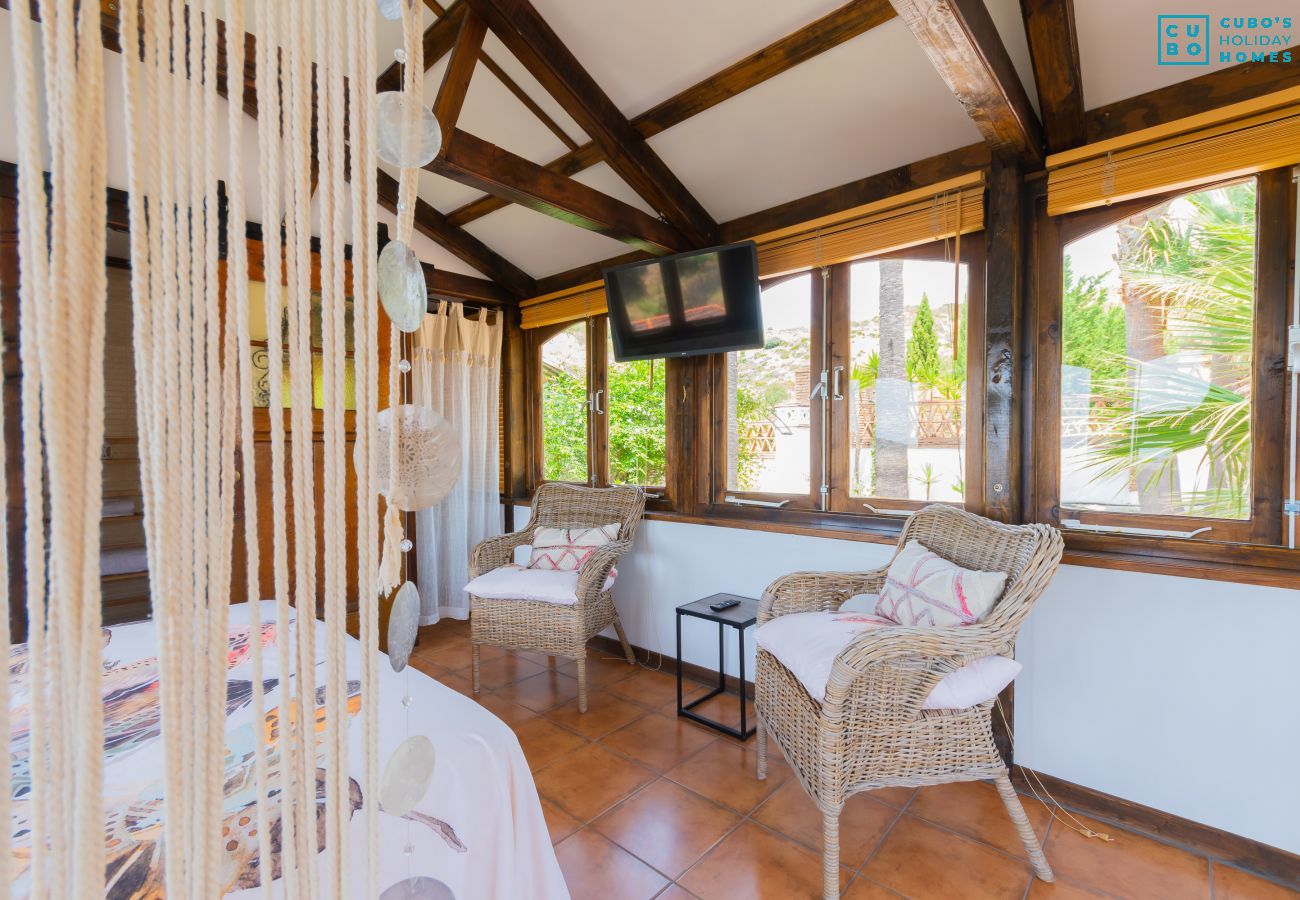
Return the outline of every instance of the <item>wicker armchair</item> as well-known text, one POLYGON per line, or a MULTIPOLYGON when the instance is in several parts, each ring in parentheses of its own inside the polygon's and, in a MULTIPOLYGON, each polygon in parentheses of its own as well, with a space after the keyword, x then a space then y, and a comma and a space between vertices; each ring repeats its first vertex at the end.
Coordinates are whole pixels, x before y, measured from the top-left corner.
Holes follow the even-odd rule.
MULTIPOLYGON (((839 816, 846 800, 857 792, 889 786, 914 787, 948 782, 992 779, 1015 825, 1038 877, 1050 882, 1054 877, 994 744, 991 723, 993 700, 961 710, 922 710, 922 705, 933 688, 948 674, 982 656, 1011 653, 1021 623, 1054 574, 1064 547, 1058 531, 1043 525, 1006 526, 954 508, 935 505, 919 511, 906 521, 898 547, 913 539, 962 567, 1009 574, 1004 593, 988 616, 978 624, 964 627, 889 627, 862 632, 836 657, 822 703, 815 701, 793 675, 761 647, 757 653, 758 778, 766 778, 767 738, 769 733, 824 816, 824 898, 839 897, 839 816)), ((795 573, 774 581, 763 594, 757 617, 760 625, 778 616, 798 612, 835 610, 853 594, 881 592, 887 568, 861 573, 795 573)))
POLYGON ((473 551, 470 562, 471 579, 511 562, 516 547, 531 544, 537 527, 592 527, 621 522, 618 538, 592 552, 579 570, 576 605, 563 605, 527 600, 483 598, 470 594, 473 692, 480 693, 480 644, 487 644, 575 659, 577 667, 580 712, 587 711, 586 644, 590 638, 613 624, 630 665, 636 662, 609 591, 602 588, 616 560, 628 550, 645 507, 645 493, 638 487, 593 488, 557 483, 545 483, 535 492, 530 523, 525 529, 483 540, 473 551))

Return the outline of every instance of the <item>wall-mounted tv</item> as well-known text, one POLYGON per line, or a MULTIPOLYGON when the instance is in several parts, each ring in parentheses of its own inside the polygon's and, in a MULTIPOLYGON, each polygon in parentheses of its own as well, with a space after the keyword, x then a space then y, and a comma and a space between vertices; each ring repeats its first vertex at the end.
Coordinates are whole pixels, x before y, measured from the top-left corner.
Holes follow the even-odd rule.
POLYGON ((605 288, 615 360, 619 361, 706 354, 762 347, 764 342, 756 248, 752 241, 678 254, 605 270, 605 288))

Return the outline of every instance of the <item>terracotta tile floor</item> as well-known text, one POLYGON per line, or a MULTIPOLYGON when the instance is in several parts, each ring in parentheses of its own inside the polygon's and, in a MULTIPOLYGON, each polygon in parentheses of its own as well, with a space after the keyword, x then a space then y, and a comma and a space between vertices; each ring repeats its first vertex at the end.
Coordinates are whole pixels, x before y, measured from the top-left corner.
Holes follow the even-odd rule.
MULTIPOLYGON (((533 772, 559 862, 575 900, 673 900, 729 898, 816 898, 821 896, 821 827, 819 814, 775 749, 765 783, 754 778, 754 740, 742 744, 675 716, 676 693, 674 677, 590 651, 589 712, 578 714, 573 662, 484 649, 480 703, 514 729, 533 772)), ((1254 875, 1121 829, 1099 825, 1116 838, 1111 844, 1085 839, 1052 819, 1040 803, 1025 797, 1024 806, 1058 876, 1052 886, 1034 880, 1023 850, 991 784, 969 783, 919 789, 890 789, 853 796, 841 817, 842 888, 847 898, 1098 898, 1272 898, 1296 895, 1254 875)), ((467 623, 449 621, 424 629, 412 660, 416 668, 471 697, 467 623)), ((715 712, 736 716, 735 698, 715 712)), ((692 697, 705 689, 688 683, 692 697)))

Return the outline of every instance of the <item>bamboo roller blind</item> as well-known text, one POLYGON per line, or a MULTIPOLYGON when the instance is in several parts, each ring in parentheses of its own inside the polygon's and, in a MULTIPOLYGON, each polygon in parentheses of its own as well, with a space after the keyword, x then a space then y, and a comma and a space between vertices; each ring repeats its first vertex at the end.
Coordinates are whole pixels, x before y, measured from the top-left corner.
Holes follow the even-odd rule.
MULTIPOLYGON (((785 229, 757 236, 760 277, 767 277, 861 258, 984 229, 983 173, 977 172, 949 181, 785 229)), ((582 319, 607 312, 603 283, 594 282, 567 291, 526 300, 521 305, 522 327, 526 329, 582 319)))
POLYGON ((1048 214, 1057 215, 1228 178, 1250 175, 1273 168, 1300 163, 1300 88, 1292 88, 1272 94, 1048 157, 1048 214))

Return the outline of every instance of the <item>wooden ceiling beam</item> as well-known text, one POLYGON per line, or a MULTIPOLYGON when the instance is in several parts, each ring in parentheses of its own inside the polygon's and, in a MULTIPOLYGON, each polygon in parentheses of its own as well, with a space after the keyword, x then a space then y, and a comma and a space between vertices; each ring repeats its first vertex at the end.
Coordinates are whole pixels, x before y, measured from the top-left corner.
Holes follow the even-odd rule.
POLYGON ((1300 56, 1289 62, 1250 62, 1214 71, 1139 95, 1089 110, 1085 115, 1088 142, 1102 141, 1144 128, 1155 126, 1276 91, 1300 86, 1300 56))
MULTIPOLYGON (((415 219, 416 229, 476 269, 499 283, 517 298, 532 295, 534 283, 531 277, 462 228, 448 223, 444 215, 425 201, 417 200, 415 219)), ((246 62, 244 74, 243 109, 256 119, 258 114, 256 92, 256 42, 252 33, 245 33, 246 62)), ((105 48, 120 52, 121 46, 114 2, 110 0, 101 0, 101 28, 105 48)), ((218 54, 216 62, 218 77, 218 94, 228 98, 226 79, 225 22, 218 20, 218 54)), ((380 204, 396 213, 397 181, 382 171, 377 172, 380 204)), ((447 14, 451 16, 457 6, 463 10, 454 17, 457 24, 464 11, 459 0, 447 14)), ((10 9, 10 0, 0 0, 0 8, 10 9)), ((454 41, 458 26, 447 40, 454 41)), ((426 31, 426 48, 429 36, 426 31)))
POLYGON ((445 137, 441 153, 425 168, 443 176, 585 229, 600 233, 653 253, 674 252, 691 248, 690 242, 672 226, 630 205, 458 129, 445 137))
POLYGON ((484 306, 499 307, 512 305, 518 300, 495 282, 438 268, 425 262, 423 267, 427 289, 431 298, 437 298, 464 301, 484 306))
MULTIPOLYGON (((417 198, 414 219, 414 229, 434 241, 477 270, 501 285, 518 298, 530 296, 535 292, 533 278, 497 253, 480 240, 463 229, 449 224, 442 213, 422 199, 417 198)), ((399 181, 380 169, 377 173, 377 198, 379 203, 391 212, 397 213, 399 181)))
POLYGON ((988 167, 992 153, 986 143, 977 143, 824 190, 722 223, 719 238, 725 243, 748 239, 941 182, 988 167))
MULTIPOLYGON (((632 127, 644 138, 653 137, 718 104, 774 77, 894 18, 896 14, 887 0, 854 0, 793 33, 739 60, 720 72, 680 92, 632 119, 632 127)), ((602 161, 604 155, 594 142, 589 142, 547 164, 547 168, 560 174, 573 175, 602 161)), ((506 201, 490 196, 467 204, 449 214, 449 221, 463 225, 505 206, 506 201)))
MULTIPOLYGON (((992 157, 988 145, 981 142, 857 180, 722 223, 719 227, 719 240, 724 243, 741 241, 910 191, 936 184, 988 167, 992 157)), ((588 264, 538 279, 536 283, 536 295, 542 295, 568 289, 599 280, 605 268, 648 258, 644 253, 631 253, 588 264)))
MULTIPOLYGON (((431 68, 454 47, 468 8, 462 0, 456 0, 437 20, 426 29, 423 35, 423 54, 425 71, 431 68)), ((376 84, 376 92, 402 90, 402 65, 394 60, 378 78, 376 84)))
POLYGON ((486 33, 486 27, 482 19, 468 10, 462 20, 433 108, 433 112, 439 123, 444 134, 450 134, 455 130, 479 56, 486 33))
POLYGON ((529 0, 462 0, 469 3, 507 47, 598 146, 616 172, 695 246, 704 246, 715 242, 717 226, 713 219, 660 158, 552 30, 529 0))
POLYGON ((1081 69, 1073 0, 1020 0, 1033 67, 1046 143, 1048 152, 1056 152, 1082 145, 1086 140, 1081 69))
POLYGON ((966 110, 993 151, 1000 156, 1038 166, 1043 160, 1042 127, 983 0, 891 0, 892 4, 949 88, 966 110))

